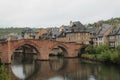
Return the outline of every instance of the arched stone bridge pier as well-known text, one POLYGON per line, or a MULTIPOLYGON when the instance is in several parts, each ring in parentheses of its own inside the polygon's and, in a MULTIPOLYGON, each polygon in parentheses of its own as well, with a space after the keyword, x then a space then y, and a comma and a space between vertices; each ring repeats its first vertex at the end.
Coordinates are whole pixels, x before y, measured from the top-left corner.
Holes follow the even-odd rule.
POLYGON ((37 50, 38 54, 37 52, 37 59, 42 60, 49 60, 49 54, 52 49, 57 46, 59 46, 63 48, 67 51, 67 55, 66 53, 65 57, 74 57, 78 56, 78 53, 80 49, 85 45, 76 43, 60 42, 56 41, 44 40, 30 40, 32 39, 28 40, 24 40, 25 39, 21 40, 11 41, 4 42, 0 42, 0 58, 2 63, 11 63, 11 58, 12 54, 16 51, 15 50, 21 46, 25 45, 29 45, 33 47, 37 50))

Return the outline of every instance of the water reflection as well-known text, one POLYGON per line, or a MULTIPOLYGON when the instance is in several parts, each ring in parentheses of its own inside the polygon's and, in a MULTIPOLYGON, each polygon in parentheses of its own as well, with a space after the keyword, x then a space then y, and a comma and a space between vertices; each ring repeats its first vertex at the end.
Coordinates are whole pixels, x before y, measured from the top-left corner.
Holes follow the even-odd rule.
POLYGON ((83 61, 79 59, 70 59, 58 58, 54 57, 49 59, 51 60, 49 61, 37 61, 37 66, 34 62, 30 64, 31 63, 27 64, 28 63, 22 64, 16 64, 12 65, 12 70, 15 75, 20 79, 33 80, 120 80, 120 72, 119 67, 109 65, 105 65, 98 63, 94 63, 83 61))
POLYGON ((63 59, 65 58, 52 57, 50 57, 50 62, 49 60, 50 67, 52 71, 58 71, 65 67, 65 64, 67 64, 66 60, 63 59))
POLYGON ((21 80, 21 79, 24 80, 31 76, 36 70, 37 69, 39 65, 38 66, 35 60, 34 56, 37 56, 33 54, 27 54, 27 55, 24 53, 25 54, 21 53, 14 53, 12 57, 12 60, 11 69, 13 73, 17 78, 21 80))
POLYGON ((36 70, 36 66, 35 63, 30 63, 32 64, 28 63, 30 64, 24 63, 26 64, 12 64, 11 67, 13 74, 20 79, 24 79, 23 80, 27 78, 33 74, 36 70))

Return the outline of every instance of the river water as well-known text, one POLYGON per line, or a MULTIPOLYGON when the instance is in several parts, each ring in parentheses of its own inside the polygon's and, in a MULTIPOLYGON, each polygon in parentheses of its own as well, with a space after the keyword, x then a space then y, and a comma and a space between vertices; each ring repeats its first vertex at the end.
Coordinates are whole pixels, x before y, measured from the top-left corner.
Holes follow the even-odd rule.
POLYGON ((29 61, 22 63, 12 63, 11 66, 11 72, 16 79, 17 80, 120 80, 120 67, 118 66, 108 64, 104 64, 93 62, 82 60, 78 58, 71 58, 73 59, 67 58, 68 59, 64 58, 61 58, 54 57, 50 58, 50 61, 29 61))

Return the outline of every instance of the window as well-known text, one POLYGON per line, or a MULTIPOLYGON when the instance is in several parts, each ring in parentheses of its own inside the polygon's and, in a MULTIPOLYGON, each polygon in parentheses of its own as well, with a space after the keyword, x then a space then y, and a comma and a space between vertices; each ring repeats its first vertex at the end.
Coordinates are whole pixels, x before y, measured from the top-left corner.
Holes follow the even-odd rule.
POLYGON ((113 42, 109 44, 111 45, 109 46, 114 47, 115 45, 115 43, 113 42))
POLYGON ((68 29, 65 30, 68 31, 68 29))
POLYGON ((100 40, 102 40, 101 36, 99 39, 100 40))
POLYGON ((114 39, 114 36, 109 36, 109 39, 114 39))
POLYGON ((120 39, 120 35, 118 35, 118 39, 120 39))
POLYGON ((118 42, 118 45, 120 45, 120 42, 118 42))

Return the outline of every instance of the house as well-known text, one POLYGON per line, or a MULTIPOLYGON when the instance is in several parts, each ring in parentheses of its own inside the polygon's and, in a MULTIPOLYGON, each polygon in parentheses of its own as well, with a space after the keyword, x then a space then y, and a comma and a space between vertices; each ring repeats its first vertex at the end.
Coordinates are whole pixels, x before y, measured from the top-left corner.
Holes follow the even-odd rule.
POLYGON ((25 39, 35 39, 36 32, 35 32, 30 28, 25 28, 22 32, 21 34, 24 40, 25 39))
POLYGON ((118 26, 118 30, 116 34, 116 39, 115 46, 116 48, 119 44, 120 46, 120 23, 118 26))
POLYGON ((47 30, 43 28, 40 28, 38 32, 35 36, 35 39, 40 39, 38 38, 42 37, 43 34, 47 34, 47 30))
POLYGON ((49 33, 49 40, 55 40, 56 38, 59 34, 59 28, 55 27, 51 28, 47 28, 47 30, 49 33))
POLYGON ((53 40, 56 39, 57 35, 58 37, 59 32, 59 28, 48 28, 44 29, 46 28, 43 28, 39 29, 39 31, 37 35, 36 34, 35 39, 49 40, 53 40))
POLYGON ((94 47, 98 46, 102 44, 108 44, 108 36, 110 33, 115 27, 114 25, 106 24, 97 24, 94 30, 95 31, 90 32, 91 34, 91 40, 92 40, 94 44, 93 43, 94 47))
POLYGON ((109 42, 109 46, 112 48, 114 48, 118 46, 119 44, 120 46, 120 24, 118 25, 116 25, 116 26, 111 32, 108 36, 109 42))
POLYGON ((90 39, 90 35, 88 31, 87 30, 84 25, 83 25, 78 21, 74 22, 70 21, 70 23, 69 27, 67 26, 63 26, 59 29, 61 29, 60 32, 61 30, 60 34, 56 39, 56 41, 69 42, 74 42, 84 44, 89 44, 90 39))
POLYGON ((62 25, 59 30, 59 32, 69 32, 70 30, 70 26, 68 26, 62 25))
POLYGON ((7 35, 7 41, 12 40, 17 40, 18 38, 18 34, 16 33, 11 33, 7 35))

